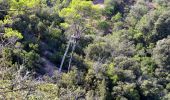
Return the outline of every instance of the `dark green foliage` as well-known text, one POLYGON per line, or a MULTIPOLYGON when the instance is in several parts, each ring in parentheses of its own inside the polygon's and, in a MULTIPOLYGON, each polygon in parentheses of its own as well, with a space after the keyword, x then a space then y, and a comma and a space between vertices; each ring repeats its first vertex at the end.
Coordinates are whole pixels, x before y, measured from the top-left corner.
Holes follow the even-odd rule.
POLYGON ((104 9, 103 14, 109 17, 110 17, 114 14, 115 14, 116 11, 117 13, 117 2, 114 0, 105 0, 105 3, 106 7, 104 9))
POLYGON ((1 0, 3 1, 0 1, 0 10, 6 10, 1 12, 0 13, 0 21, 1 19, 2 21, 7 14, 7 10, 9 9, 9 5, 5 0, 1 0))
POLYGON ((153 37, 154 42, 155 41, 160 40, 167 37, 169 34, 170 36, 169 32, 170 34, 170 27, 169 29, 170 25, 169 27, 170 23, 170 12, 168 11, 166 11, 161 15, 160 16, 158 19, 155 24, 155 30, 153 31, 155 35, 153 37))
POLYGON ((153 58, 158 66, 161 67, 165 67, 170 65, 169 61, 170 59, 170 52, 169 51, 170 41, 169 37, 164 39, 163 39, 157 42, 156 46, 153 50, 153 58))
POLYGON ((103 4, 96 5, 91 2, 94 0, 0 0, 0 99, 11 100, 11 99, 22 100, 170 100, 170 21, 169 0, 104 0, 103 4), (76 42, 75 50, 72 52, 71 48, 69 48, 64 62, 62 71, 59 73, 58 69, 71 35, 75 40, 71 42, 70 47, 72 47, 74 42, 76 42), (71 63, 70 70, 67 70, 71 55, 73 55, 71 63))

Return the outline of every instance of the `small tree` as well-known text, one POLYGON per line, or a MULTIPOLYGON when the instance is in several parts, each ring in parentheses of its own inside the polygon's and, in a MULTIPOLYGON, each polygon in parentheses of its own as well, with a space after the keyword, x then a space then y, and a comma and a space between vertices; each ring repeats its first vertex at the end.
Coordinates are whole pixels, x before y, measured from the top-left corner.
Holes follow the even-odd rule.
POLYGON ((72 1, 68 7, 61 10, 62 11, 58 14, 65 19, 66 23, 61 25, 66 26, 69 32, 69 34, 74 34, 78 36, 79 36, 85 32, 86 29, 87 31, 87 25, 91 25, 88 23, 92 23, 92 18, 97 18, 97 16, 99 12, 98 8, 97 6, 93 6, 91 1, 79 0, 72 0, 72 1))
POLYGON ((170 59, 170 37, 169 37, 165 39, 163 39, 157 42, 156 46, 153 50, 153 58, 158 66, 161 67, 165 67, 165 68, 169 66, 170 66, 170 61, 169 63, 170 59))

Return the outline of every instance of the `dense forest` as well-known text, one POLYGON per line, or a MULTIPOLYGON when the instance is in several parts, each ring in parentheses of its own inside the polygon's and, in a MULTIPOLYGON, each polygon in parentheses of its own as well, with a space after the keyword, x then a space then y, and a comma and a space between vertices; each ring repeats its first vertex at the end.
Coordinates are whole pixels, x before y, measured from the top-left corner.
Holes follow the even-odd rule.
POLYGON ((170 100, 170 0, 0 0, 0 100, 170 100))

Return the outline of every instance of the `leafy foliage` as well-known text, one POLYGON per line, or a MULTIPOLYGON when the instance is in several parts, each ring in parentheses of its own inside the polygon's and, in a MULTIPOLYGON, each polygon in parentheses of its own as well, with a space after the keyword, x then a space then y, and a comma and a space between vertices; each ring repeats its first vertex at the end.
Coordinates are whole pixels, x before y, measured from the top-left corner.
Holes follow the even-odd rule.
POLYGON ((169 100, 170 98, 170 25, 170 14, 169 10, 170 5, 169 0, 104 0, 104 2, 99 0, 0 0, 0 99, 19 100, 169 100), (66 56, 63 67, 62 72, 57 71, 59 67, 70 37, 75 39, 70 44, 70 48, 75 44, 75 50, 68 48, 68 53, 66 56), (72 62, 70 70, 66 70, 70 61, 72 62), (70 60, 72 54, 73 55, 71 60, 70 60))

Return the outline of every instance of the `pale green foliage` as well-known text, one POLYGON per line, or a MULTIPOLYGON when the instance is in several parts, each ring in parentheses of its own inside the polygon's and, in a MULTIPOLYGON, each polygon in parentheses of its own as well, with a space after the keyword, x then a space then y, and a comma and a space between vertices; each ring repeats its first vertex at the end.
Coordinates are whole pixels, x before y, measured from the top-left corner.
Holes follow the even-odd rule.
POLYGON ((23 38, 22 34, 17 31, 18 30, 14 30, 11 28, 5 28, 5 32, 4 37, 8 38, 13 37, 17 37, 15 38, 22 39, 23 38))
POLYGON ((170 98, 170 93, 169 93, 166 95, 165 96, 163 99, 164 100, 169 100, 170 98))
POLYGON ((15 100, 141 100, 169 100, 170 83, 170 37, 169 39, 170 27, 169 0, 104 0, 104 4, 94 5, 92 0, 0 0, 0 82, 0 99, 15 100), (79 37, 76 40, 76 45, 71 64, 71 68, 69 72, 65 71, 67 70, 71 49, 69 49, 63 67, 62 72, 58 74, 58 68, 61 62, 67 43, 68 36, 73 34, 79 37), (24 69, 20 70, 18 65, 22 65, 24 69), (54 74, 50 72, 54 70, 54 74), (16 74, 19 70, 19 74, 16 74))
POLYGON ((108 65, 107 69, 107 73, 110 78, 114 84, 115 83, 117 82, 119 78, 117 74, 115 72, 116 69, 115 68, 114 69, 115 65, 116 64, 112 63, 108 65))
MULTIPOLYGON (((37 88, 37 92, 41 91, 40 96, 40 98, 44 100, 47 99, 52 99, 50 100, 57 98, 59 95, 58 91, 59 93, 59 87, 58 86, 54 84, 47 83, 45 84, 39 85, 37 88)), ((34 97, 34 96, 31 97, 30 95, 30 98, 34 98, 35 99, 35 97, 36 97, 39 95, 34 95, 36 96, 34 97)))
POLYGON ((88 46, 85 51, 87 55, 87 58, 89 58, 93 60, 98 60, 100 58, 109 57, 110 55, 109 50, 110 52, 109 47, 110 46, 106 44, 106 42, 99 42, 95 44, 92 44, 88 45, 88 46), (107 48, 109 49, 106 49, 107 48))
POLYGON ((11 9, 17 9, 21 10, 22 8, 22 10, 26 8, 32 8, 38 6, 38 5, 40 2, 40 0, 12 0, 10 1, 11 9))
POLYGON ((119 13, 118 13, 114 16, 113 16, 111 20, 114 22, 115 22, 119 21, 122 17, 123 16, 119 13))
POLYGON ((158 41, 156 46, 153 50, 153 58, 158 65, 159 66, 161 67, 165 67, 168 66, 166 67, 170 66, 169 59, 170 61, 170 54, 169 56, 170 50, 170 46, 169 48, 170 44, 170 38, 168 37, 169 38, 158 41))
POLYGON ((0 24, 12 24, 13 22, 10 16, 8 16, 8 15, 4 17, 4 20, 0 20, 0 24))
POLYGON ((124 83, 120 82, 119 84, 118 82, 118 86, 113 87, 113 90, 112 95, 117 97, 115 97, 116 99, 117 100, 122 100, 123 99, 124 100, 123 98, 126 98, 125 100, 127 99, 127 98, 132 100, 140 100, 140 98, 139 93, 135 90, 136 86, 136 85, 132 83, 133 84, 128 83, 124 83))
POLYGON ((68 86, 66 87, 71 87, 72 85, 76 83, 77 71, 75 69, 74 71, 70 71, 70 72, 66 74, 65 72, 62 76, 62 81, 63 85, 68 86))
POLYGON ((107 92, 107 88, 105 79, 103 79, 101 83, 100 82, 98 87, 99 89, 99 96, 100 100, 106 100, 107 92))
POLYGON ((65 19, 65 23, 68 23, 66 24, 62 24, 60 25, 64 27, 69 29, 66 30, 70 31, 67 33, 72 34, 83 34, 86 29, 90 26, 91 26, 92 21, 93 23, 92 19, 95 18, 95 19, 99 18, 100 11, 99 7, 92 5, 92 2, 91 1, 79 0, 72 0, 70 4, 67 8, 63 8, 59 13, 59 15, 65 19))
POLYGON ((139 19, 140 20, 141 19, 143 15, 145 15, 149 10, 147 5, 146 7, 146 3, 142 0, 143 1, 137 1, 138 3, 136 5, 132 6, 131 10, 130 11, 130 12, 126 18, 126 22, 127 21, 129 25, 134 26, 135 26, 139 19))
POLYGON ((141 69, 143 73, 144 74, 148 74, 153 75, 154 73, 155 67, 156 69, 156 65, 153 60, 154 59, 152 59, 149 57, 144 57, 143 59, 142 57, 141 65, 141 69))
POLYGON ((100 8, 97 8, 97 6, 93 6, 91 1, 87 1, 83 0, 84 1, 80 0, 72 0, 72 1, 68 7, 61 10, 60 15, 60 16, 65 18, 66 20, 66 21, 70 22, 73 21, 73 22, 77 20, 77 21, 82 19, 87 18, 90 16, 94 16, 95 15, 94 12, 97 13, 96 11, 100 8))

